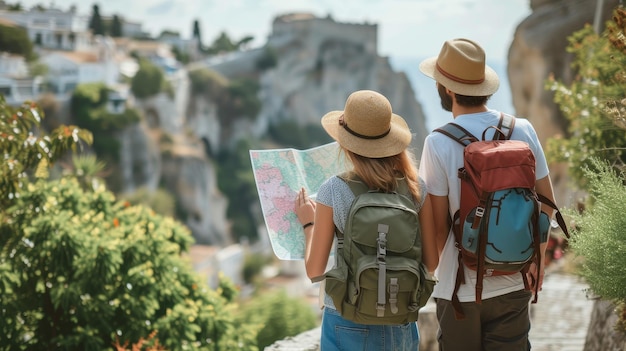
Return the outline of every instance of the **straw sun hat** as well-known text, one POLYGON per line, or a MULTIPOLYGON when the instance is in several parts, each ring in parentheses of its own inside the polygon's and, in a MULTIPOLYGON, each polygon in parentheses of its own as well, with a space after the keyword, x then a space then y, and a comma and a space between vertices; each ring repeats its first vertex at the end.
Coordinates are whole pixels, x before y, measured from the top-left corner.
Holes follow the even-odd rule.
POLYGON ((437 82, 441 84, 455 93, 468 96, 489 96, 496 92, 499 86, 499 79, 494 70, 485 64, 485 53, 481 46, 475 42, 467 39, 453 39, 445 42, 438 56, 426 59, 420 63, 419 67, 420 71, 437 82))
POLYGON ((382 158, 399 154, 407 148, 411 141, 412 136, 409 127, 402 117, 393 113, 391 105, 387 98, 378 92, 367 90, 353 92, 348 98, 343 111, 330 111, 322 117, 321 123, 326 132, 344 148, 358 155, 373 158, 382 158))

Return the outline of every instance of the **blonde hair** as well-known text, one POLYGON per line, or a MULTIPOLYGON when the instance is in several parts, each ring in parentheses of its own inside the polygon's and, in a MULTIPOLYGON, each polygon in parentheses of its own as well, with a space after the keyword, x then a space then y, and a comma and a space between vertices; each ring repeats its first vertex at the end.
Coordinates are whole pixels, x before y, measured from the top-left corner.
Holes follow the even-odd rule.
POLYGON ((417 170, 414 155, 407 149, 397 155, 381 158, 371 158, 362 156, 342 148, 353 166, 353 172, 367 185, 372 189, 378 189, 387 192, 392 192, 397 190, 398 186, 398 178, 405 177, 409 191, 413 197, 414 201, 421 202, 422 195, 419 187, 417 170))

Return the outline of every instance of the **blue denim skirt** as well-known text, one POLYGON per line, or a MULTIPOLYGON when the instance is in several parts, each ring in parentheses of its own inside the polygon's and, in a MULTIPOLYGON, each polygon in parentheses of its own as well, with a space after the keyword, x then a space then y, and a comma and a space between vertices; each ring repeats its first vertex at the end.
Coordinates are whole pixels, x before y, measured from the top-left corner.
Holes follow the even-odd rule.
POLYGON ((321 332, 321 338, 320 351, 333 351, 337 350, 346 351, 357 351, 362 350, 375 351, 384 350, 411 351, 419 349, 419 335, 416 323, 409 323, 401 325, 367 325, 355 323, 342 318, 338 311, 329 307, 325 307, 323 313, 321 332))

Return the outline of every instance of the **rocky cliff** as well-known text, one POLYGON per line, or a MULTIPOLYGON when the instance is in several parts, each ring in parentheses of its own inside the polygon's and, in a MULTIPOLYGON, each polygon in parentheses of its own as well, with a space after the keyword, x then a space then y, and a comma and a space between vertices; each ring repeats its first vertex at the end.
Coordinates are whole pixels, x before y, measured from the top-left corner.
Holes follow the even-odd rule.
POLYGON ((122 136, 125 191, 131 191, 140 186, 164 186, 175 195, 180 220, 189 225, 198 243, 225 245, 232 241, 229 222, 226 218, 227 200, 217 188, 214 154, 235 146, 238 140, 267 138, 268 129, 273 124, 291 120, 300 125, 319 125, 321 116, 331 110, 343 109, 347 96, 355 90, 366 89, 377 90, 388 97, 395 113, 405 117, 414 134, 413 150, 419 156, 426 131, 424 115, 408 79, 404 73, 393 71, 388 59, 377 55, 377 24, 338 23, 331 18, 318 18, 309 14, 289 14, 277 17, 273 23, 273 31, 264 48, 228 54, 195 63, 169 79, 174 91, 173 97, 163 94, 137 103, 147 118, 141 126, 127 132, 122 136), (205 94, 197 94, 192 91, 188 75, 206 68, 228 79, 243 77, 256 79, 259 84, 258 98, 262 104, 257 116, 220 115, 219 104, 205 94), (258 68, 258 60, 268 49, 276 53, 276 63, 271 68, 258 68))
MULTIPOLYGON (((612 11, 620 1, 612 0, 531 0, 530 5, 533 13, 518 25, 508 55, 508 73, 513 103, 517 116, 528 118, 533 123, 542 142, 548 138, 565 132, 567 126, 566 121, 553 101, 553 94, 545 89, 545 83, 550 74, 557 79, 566 83, 571 82, 573 74, 570 65, 573 57, 565 51, 568 44, 567 38, 586 24, 596 24, 602 31, 605 22, 611 18, 612 11)), ((565 165, 551 165, 551 172, 558 204, 564 206, 574 203, 577 199, 569 188, 565 165)))

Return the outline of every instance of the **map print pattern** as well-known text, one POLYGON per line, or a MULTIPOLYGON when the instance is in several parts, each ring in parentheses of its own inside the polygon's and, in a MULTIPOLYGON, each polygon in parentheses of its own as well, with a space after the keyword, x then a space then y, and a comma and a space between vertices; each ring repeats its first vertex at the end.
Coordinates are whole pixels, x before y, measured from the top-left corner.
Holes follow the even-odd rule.
POLYGON ((300 260, 304 258, 304 232, 294 212, 294 201, 299 190, 304 187, 309 195, 314 198, 320 185, 331 176, 343 172, 346 168, 344 158, 340 154, 338 144, 334 142, 306 150, 299 150, 290 148, 266 150, 250 150, 251 163, 259 197, 263 215, 274 254, 281 260, 300 260))

